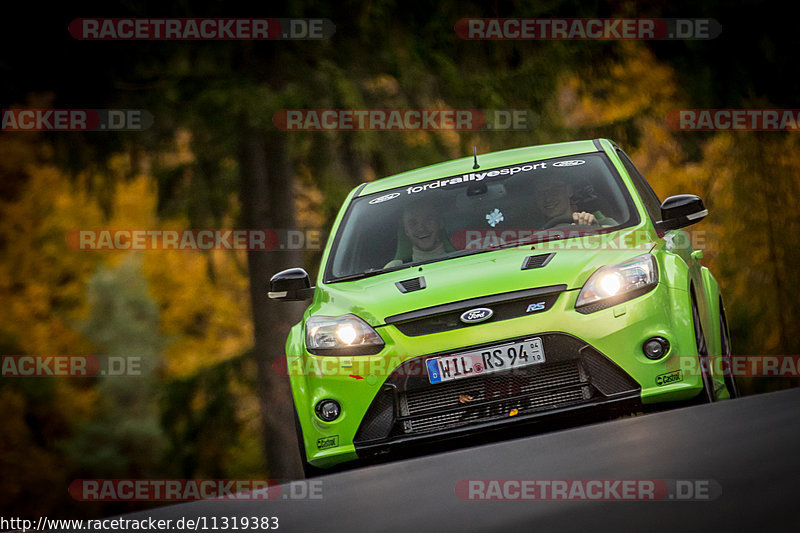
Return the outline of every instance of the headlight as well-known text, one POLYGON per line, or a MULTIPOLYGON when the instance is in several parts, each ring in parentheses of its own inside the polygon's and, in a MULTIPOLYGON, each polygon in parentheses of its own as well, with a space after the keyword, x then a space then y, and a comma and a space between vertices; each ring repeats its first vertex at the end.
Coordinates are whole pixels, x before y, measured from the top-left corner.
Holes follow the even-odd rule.
POLYGON ((306 347, 310 353, 320 355, 369 355, 378 353, 383 347, 385 343, 375 330, 360 318, 351 314, 336 317, 312 316, 306 321, 306 347))
POLYGON ((617 265, 603 267, 597 270, 585 283, 578 296, 575 306, 577 311, 585 314, 599 311, 641 295, 653 289, 658 281, 658 271, 655 259, 651 254, 644 254, 617 265))

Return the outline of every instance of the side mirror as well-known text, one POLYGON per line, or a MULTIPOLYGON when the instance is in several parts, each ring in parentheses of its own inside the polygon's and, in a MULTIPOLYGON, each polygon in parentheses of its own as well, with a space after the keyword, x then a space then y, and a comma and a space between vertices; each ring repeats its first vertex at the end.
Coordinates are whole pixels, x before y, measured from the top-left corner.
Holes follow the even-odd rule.
POLYGON ((270 280, 268 295, 270 299, 285 301, 296 301, 307 300, 313 298, 315 287, 311 287, 308 273, 302 268, 291 268, 275 274, 270 280))
POLYGON ((699 196, 688 194, 682 194, 669 197, 661 204, 661 210, 662 220, 656 223, 656 229, 666 231, 681 228, 696 223, 705 217, 709 213, 699 196))

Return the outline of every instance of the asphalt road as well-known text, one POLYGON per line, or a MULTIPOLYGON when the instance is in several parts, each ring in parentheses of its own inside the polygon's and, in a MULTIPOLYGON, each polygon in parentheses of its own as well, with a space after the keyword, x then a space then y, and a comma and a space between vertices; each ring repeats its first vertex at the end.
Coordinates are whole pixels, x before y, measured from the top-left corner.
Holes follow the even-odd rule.
MULTIPOLYGON (((197 502, 173 505, 126 517, 173 519, 206 517, 209 526, 211 517, 277 516, 283 532, 455 531, 531 531, 797 531, 800 526, 800 388, 712 404, 684 408, 468 448, 320 477, 322 498, 300 501, 285 499, 255 502, 197 502), (667 499, 656 501, 468 501, 457 496, 455 488, 458 481, 471 479, 602 480, 624 479, 709 480, 713 499, 682 501, 667 499)), ((284 494, 293 489, 284 485, 284 494)))

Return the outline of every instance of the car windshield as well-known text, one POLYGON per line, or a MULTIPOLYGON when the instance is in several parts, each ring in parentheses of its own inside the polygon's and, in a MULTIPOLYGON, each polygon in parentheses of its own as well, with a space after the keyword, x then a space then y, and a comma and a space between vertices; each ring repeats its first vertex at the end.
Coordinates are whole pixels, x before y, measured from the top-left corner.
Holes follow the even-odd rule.
POLYGON ((337 233, 326 270, 326 281, 349 279, 468 254, 485 252, 504 247, 563 237, 576 231, 583 233, 602 232, 632 224, 636 214, 626 188, 605 155, 597 153, 531 162, 478 170, 389 190, 358 198, 351 203, 337 233))

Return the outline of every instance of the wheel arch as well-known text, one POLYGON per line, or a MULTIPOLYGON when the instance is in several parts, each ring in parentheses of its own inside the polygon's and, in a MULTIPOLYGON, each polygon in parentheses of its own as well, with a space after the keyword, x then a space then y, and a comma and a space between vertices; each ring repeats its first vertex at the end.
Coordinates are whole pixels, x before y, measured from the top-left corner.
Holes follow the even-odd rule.
POLYGON ((720 355, 722 342, 721 338, 720 323, 720 305, 721 293, 719 285, 716 279, 707 267, 701 267, 702 289, 702 294, 696 294, 696 298, 703 298, 703 304, 698 303, 701 307, 701 318, 709 353, 709 355, 720 355))
MULTIPOLYGON (((290 384, 291 395, 304 441, 312 428, 305 428, 311 423, 309 414, 311 409, 308 392, 308 384, 305 369, 305 359, 303 355, 304 339, 301 322, 292 327, 286 342, 286 362, 290 384)), ((305 442, 306 450, 309 443, 305 442)))

